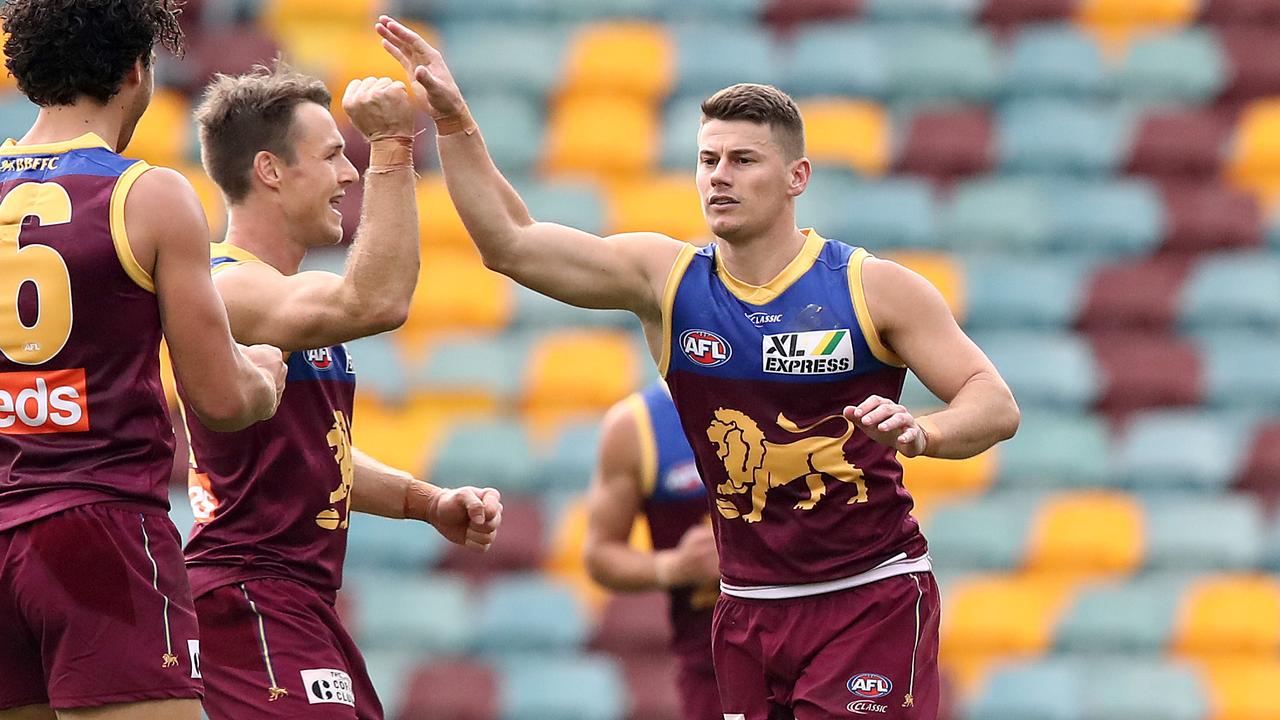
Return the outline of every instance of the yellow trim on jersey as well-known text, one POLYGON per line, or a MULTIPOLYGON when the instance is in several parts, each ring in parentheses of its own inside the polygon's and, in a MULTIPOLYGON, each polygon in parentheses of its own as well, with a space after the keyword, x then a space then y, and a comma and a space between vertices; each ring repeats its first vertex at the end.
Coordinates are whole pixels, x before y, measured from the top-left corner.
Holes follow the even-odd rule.
POLYGON ((100 148, 115 151, 108 143, 95 133, 90 132, 69 140, 49 143, 28 145, 18 145, 16 140, 9 138, 0 146, 0 155, 41 154, 61 153, 79 149, 100 148))
POLYGON ((110 230, 117 257, 126 273, 137 285, 151 293, 155 292, 154 278, 138 263, 128 239, 125 218, 125 206, 129 191, 140 176, 153 167, 144 161, 137 161, 126 169, 117 179, 110 200, 110 230))
POLYGON ((864 261, 871 256, 865 249, 858 248, 850 258, 848 268, 848 280, 856 317, 861 331, 873 355, 883 363, 897 367, 906 367, 899 356, 883 344, 868 307, 862 280, 862 270, 864 261))
POLYGON ((772 279, 763 285, 757 286, 742 281, 733 276, 721 263, 719 254, 716 255, 716 274, 728 290, 740 300, 755 305, 763 305, 773 301, 809 270, 821 252, 825 240, 811 228, 800 231, 807 237, 799 253, 772 279))
POLYGON ((672 332, 672 317, 676 293, 686 271, 698 248, 692 245, 684 245, 674 262, 665 284, 661 306, 662 320, 662 347, 658 365, 659 376, 665 377, 669 368, 671 356, 672 332))
MULTIPOLYGON (((211 243, 211 259, 226 258, 240 262, 249 262, 262 263, 260 259, 248 250, 223 241, 211 243)), ((215 275, 227 268, 234 267, 234 263, 223 263, 211 268, 211 274, 215 275)))
POLYGON ((635 393, 627 397, 624 401, 632 412, 637 429, 640 455, 640 485, 642 498, 648 498, 652 496, 656 488, 657 476, 657 445, 651 417, 646 404, 641 394, 635 393))

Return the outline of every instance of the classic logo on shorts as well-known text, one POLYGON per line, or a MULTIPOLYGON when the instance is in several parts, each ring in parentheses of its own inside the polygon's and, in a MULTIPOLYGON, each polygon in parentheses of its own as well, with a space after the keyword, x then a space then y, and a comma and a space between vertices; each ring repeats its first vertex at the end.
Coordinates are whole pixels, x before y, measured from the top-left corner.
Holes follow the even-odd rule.
POLYGON ((698 329, 691 329, 684 332, 680 338, 680 346, 685 355, 693 362, 704 367, 715 367, 723 364, 728 361, 732 354, 732 348, 726 340, 714 332, 698 329))
POLYGON ((848 704, 847 710, 856 714, 881 713, 887 713, 887 705, 874 702, 874 700, 888 695, 892 689, 892 682, 885 676, 874 673, 861 673, 851 677, 847 684, 848 690, 860 699, 848 704))
POLYGON ((355 707, 354 694, 350 676, 344 671, 333 669, 309 669, 300 671, 301 678, 310 704, 335 703, 355 707))
POLYGON ((333 363, 332 353, 330 348, 321 348, 304 351, 304 359, 314 368, 321 371, 329 369, 333 363))
POLYGON ((67 369, 67 370, 0 373, 0 434, 39 434, 89 431, 90 427, 88 415, 85 369, 67 369))
POLYGON ((795 375, 814 375, 846 372, 852 369, 854 364, 854 350, 849 329, 837 329, 767 335, 762 338, 763 371, 767 373, 795 375))

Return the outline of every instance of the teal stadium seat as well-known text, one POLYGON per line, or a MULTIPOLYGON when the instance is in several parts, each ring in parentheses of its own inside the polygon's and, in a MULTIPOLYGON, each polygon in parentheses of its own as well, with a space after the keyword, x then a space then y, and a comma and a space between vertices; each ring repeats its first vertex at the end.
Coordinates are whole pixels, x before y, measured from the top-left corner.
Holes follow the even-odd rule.
POLYGON ((1011 492, 993 495, 940 507, 930 515, 925 531, 930 539, 930 549, 936 568, 945 573, 1000 570, 1013 570, 1021 565, 1034 511, 1040 498, 1036 493, 1011 492))
POLYGON ((362 648, 362 653, 368 673, 382 705, 391 713, 396 712, 412 683, 412 674, 415 667, 420 661, 422 653, 411 650, 383 650, 362 648))
POLYGON ((881 31, 879 38, 887 69, 887 94, 895 100, 913 102, 988 100, 996 95, 1000 79, 995 45, 988 31, 977 27, 918 25, 889 26, 881 31))
POLYGON ((1065 329, 1072 324, 1082 308, 1087 287, 1086 278, 1091 268, 1089 264, 1055 259, 1028 259, 991 254, 964 257, 966 305, 966 326, 970 328, 1026 328, 1065 329))
POLYGON ((424 20, 446 24, 460 22, 485 20, 487 21, 498 20, 508 21, 512 18, 520 18, 528 20, 547 19, 549 9, 545 0, 394 0, 393 9, 400 11, 408 17, 415 17, 424 20))
POLYGON ((882 96, 886 94, 889 82, 889 70, 881 38, 871 26, 848 23, 833 23, 817 27, 810 27, 798 32, 793 43, 783 88, 798 97, 817 95, 842 94, 882 96))
POLYGON ((1109 90, 1109 77, 1100 49, 1094 39, 1074 26, 1064 24, 1027 26, 1015 34, 1007 59, 1008 66, 1004 89, 1010 97, 1028 97, 1047 96, 1087 98, 1103 95, 1109 90))
POLYGON ((515 332, 492 336, 464 336, 437 342, 412 377, 415 388, 437 393, 485 393, 501 399, 514 398, 519 390, 525 359, 532 342, 526 333, 515 332))
POLYGON ((488 654, 504 654, 530 652, 568 652, 582 648, 589 632, 586 612, 570 589, 539 574, 512 573, 497 577, 488 585, 476 611, 477 649, 488 654))
POLYGON ((1119 167, 1128 153, 1135 123, 1129 112, 1118 106, 1069 102, 1062 100, 1033 99, 1009 103, 1000 112, 997 132, 1000 164, 1005 171, 1039 173, 1110 174, 1119 167))
POLYGON ((705 97, 700 94, 676 96, 667 103, 664 111, 660 152, 661 163, 667 170, 688 172, 692 180, 692 173, 696 170, 698 159, 697 135, 700 127, 702 113, 700 106, 705 97))
POLYGON ((407 393, 409 378, 389 333, 375 336, 363 338, 346 343, 350 358, 356 369, 359 387, 364 390, 370 390, 385 399, 397 401, 407 393))
POLYGON ((997 331, 985 331, 973 334, 979 346, 983 348, 1007 381, 1025 411, 1039 408, 1078 412, 1091 405, 1100 397, 1102 380, 1092 351, 1081 337, 1066 333, 997 331))
POLYGON ((545 124, 541 103, 536 103, 525 94, 492 92, 474 97, 468 96, 468 106, 480 127, 484 128, 485 143, 496 164, 505 173, 517 174, 530 171, 539 160, 540 143, 535 140, 544 136, 545 124))
POLYGON ((754 22, 763 12, 767 0, 702 0, 698 2, 689 2, 685 0, 660 0, 659 4, 662 15, 670 21, 681 22, 700 20, 719 22, 754 22))
POLYGON ((531 655, 522 657, 513 657, 496 661, 501 677, 501 719, 506 720, 621 720, 627 715, 627 697, 625 681, 614 660, 602 655, 564 656, 531 655))
POLYGON ((1056 629, 1055 644, 1057 650, 1065 653, 1120 654, 1157 653, 1168 647, 1173 637, 1175 623, 1185 590, 1192 580, 1187 574, 1158 573, 1145 576, 1088 586, 1078 594, 1056 629))
POLYGON ((1205 29, 1195 28, 1173 33, 1164 33, 1138 39, 1131 46, 1117 77, 1118 91, 1129 99, 1172 103, 1202 104, 1211 100, 1224 90, 1228 82, 1227 62, 1215 36, 1205 29))
POLYGON ((981 178, 962 183, 957 187, 950 204, 942 213, 941 233, 944 245, 958 252, 990 251, 994 253, 1037 254, 1048 251, 1051 238, 1048 201, 1039 184, 1029 180, 1013 178, 981 178))
POLYGON ((34 122, 40 109, 20 94, 15 92, 11 92, 0 96, 0 139, 18 139, 24 135, 34 122))
POLYGON ((1116 480, 1111 459, 1110 432, 1106 422, 1097 415, 1028 412, 1023 415, 1016 441, 1003 444, 998 453, 997 483, 1003 488, 1016 489, 1045 488, 1084 488, 1113 486, 1116 480))
POLYGON ((600 235, 606 231, 606 211, 598 187, 591 183, 570 181, 513 180, 531 214, 536 220, 562 224, 600 235))
POLYGON ((169 516, 180 534, 183 546, 189 538, 194 526, 194 514, 191 508, 186 486, 171 487, 169 491, 169 501, 170 507, 169 516))
POLYGON ((535 458, 526 433, 517 418, 503 418, 489 421, 464 422, 453 427, 446 433, 429 474, 432 482, 444 486, 470 485, 495 487, 504 492, 523 494, 536 489, 535 458))
POLYGON ((420 653, 452 654, 469 651, 475 644, 477 619, 465 582, 453 576, 438 573, 429 575, 400 572, 358 570, 353 569, 346 574, 343 593, 351 598, 354 608, 354 628, 361 648, 420 653))
MULTIPOLYGON (((675 50, 675 83, 673 93, 676 97, 693 96, 695 107, 703 99, 718 90, 738 82, 752 82, 776 85, 782 80, 780 54, 771 37, 759 24, 751 23, 726 27, 723 19, 709 19, 705 22, 677 25, 672 33, 675 50)), ((702 3, 684 3, 690 5, 699 5, 702 3)))
POLYGON ((523 93, 539 99, 546 98, 556 86, 560 78, 568 34, 558 26, 542 25, 495 24, 490 21, 445 24, 442 33, 442 44, 452 72, 469 94, 483 94, 489 92, 523 93))
POLYGON ((896 177, 879 180, 859 180, 848 173, 823 169, 816 173, 805 193, 797 201, 797 216, 802 225, 814 227, 825 236, 873 251, 930 249, 936 247, 938 237, 936 212, 931 186, 926 182, 915 178, 896 177))
POLYGON ((1223 410, 1248 408, 1273 414, 1280 405, 1280 338, 1273 333, 1238 330, 1209 333, 1198 336, 1206 386, 1206 401, 1223 410))
POLYGON ((1160 410, 1139 414, 1131 420, 1117 447, 1117 470, 1125 482, 1140 490, 1188 489, 1216 493, 1225 490, 1243 466, 1249 435, 1241 432, 1246 429, 1222 414, 1212 414, 1187 410, 1160 410))
POLYGON ((1046 194, 1051 215, 1051 242, 1059 251, 1099 256, 1124 256, 1149 255, 1155 250, 1164 234, 1163 205, 1155 188, 1148 182, 1141 180, 1110 180, 1099 182, 1081 182, 1067 181, 1047 183, 1046 194))
POLYGON ((419 522, 392 519, 373 515, 361 514, 352 519, 347 542, 347 567, 421 572, 438 561, 445 549, 446 542, 434 529, 419 522))
POLYGON ((596 0, 543 0, 554 20, 573 23, 615 18, 622 19, 638 19, 653 18, 659 16, 665 5, 664 0, 611 0, 607 3, 596 0))
POLYGON ((1158 720, 1197 720, 1209 713, 1209 698, 1193 667, 1180 661, 1151 658, 1068 656, 1004 666, 991 677, 964 717, 970 720, 1158 720))
POLYGON ((867 19, 877 22, 916 22, 968 24, 977 17, 984 4, 984 0, 867 0, 863 7, 863 14, 867 19))
POLYGON ((1194 268, 1187 280, 1180 301, 1180 320, 1184 328, 1197 329, 1218 329, 1234 326, 1245 326, 1268 330, 1280 329, 1280 256, 1273 254, 1212 254, 1194 268))
POLYGON ((513 323, 517 328, 542 329, 571 326, 608 327, 629 327, 635 325, 635 317, 625 311, 613 311, 591 310, 572 306, 538 293, 517 284, 514 289, 515 293, 515 305, 513 323))
POLYGON ((600 443, 600 420, 594 419, 565 427, 551 446, 549 454, 538 463, 538 473, 541 486, 558 490, 586 492, 596 461, 600 443))
POLYGON ((1145 566, 1153 570, 1200 571, 1246 570, 1260 567, 1266 555, 1267 534, 1262 509, 1249 497, 1238 495, 1211 495, 1167 492, 1150 494, 1142 499, 1146 521, 1145 566))

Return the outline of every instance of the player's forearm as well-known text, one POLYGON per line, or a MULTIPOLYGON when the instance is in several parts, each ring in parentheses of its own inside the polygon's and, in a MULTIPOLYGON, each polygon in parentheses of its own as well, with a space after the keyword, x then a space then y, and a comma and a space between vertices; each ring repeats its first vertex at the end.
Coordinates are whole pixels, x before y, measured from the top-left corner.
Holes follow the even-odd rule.
POLYGON ((623 592, 640 592, 665 588, 659 553, 641 552, 624 543, 596 543, 586 554, 586 564, 588 572, 595 582, 608 589, 623 592))
POLYGON ((448 191, 462 221, 488 267, 500 272, 515 258, 521 228, 529 227, 534 222, 520 196, 494 164, 478 130, 473 133, 458 132, 438 137, 440 160, 448 191))
POLYGON ((348 306, 368 334, 393 330, 404 323, 418 279, 420 266, 418 220, 414 187, 415 176, 412 167, 412 148, 395 139, 375 140, 371 155, 371 164, 365 175, 365 187, 360 224, 349 254, 344 280, 347 285, 348 306))
POLYGON ((1013 437, 1020 423, 1020 411, 1006 384, 996 376, 985 372, 973 376, 961 388, 946 409, 918 418, 917 422, 926 432, 928 440, 924 454, 932 457, 958 459, 972 457, 988 449, 999 442, 1013 437))
POLYGON ((353 448, 353 467, 354 475, 351 496, 351 510, 368 514, 398 519, 408 518, 425 519, 416 515, 415 496, 421 495, 425 505, 435 487, 415 479, 408 473, 381 463, 358 449, 353 448))

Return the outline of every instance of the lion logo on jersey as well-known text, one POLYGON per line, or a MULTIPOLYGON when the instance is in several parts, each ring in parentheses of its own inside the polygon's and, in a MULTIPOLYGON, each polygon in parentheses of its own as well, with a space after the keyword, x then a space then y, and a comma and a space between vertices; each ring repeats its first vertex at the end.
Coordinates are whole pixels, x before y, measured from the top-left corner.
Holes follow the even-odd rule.
POLYGON ((767 440, 755 421, 740 410, 718 408, 707 431, 707 437, 717 446, 717 454, 727 471, 728 481, 717 485, 716 492, 723 496, 751 493, 752 510, 744 516, 729 497, 719 497, 715 503, 721 515, 728 519, 740 518, 749 523, 761 520, 770 490, 803 478, 809 490, 809 496, 793 505, 796 510, 812 510, 826 493, 824 475, 855 485, 858 493, 847 504, 867 502, 867 492, 862 471, 849 463, 844 456, 843 447, 854 431, 854 426, 840 415, 826 417, 807 427, 798 427, 781 413, 777 417, 777 425, 791 434, 805 433, 829 420, 840 419, 847 425, 844 434, 838 437, 820 436, 800 438, 790 443, 775 443, 767 440))
POLYGON ((316 524, 327 530, 346 529, 349 523, 350 494, 354 477, 354 463, 350 438, 350 426, 345 414, 340 410, 334 412, 334 423, 326 438, 329 445, 334 450, 334 459, 338 466, 341 481, 337 488, 330 493, 329 502, 335 506, 325 509, 316 515, 316 524), (347 506, 347 513, 340 512, 335 505, 345 501, 347 506))

